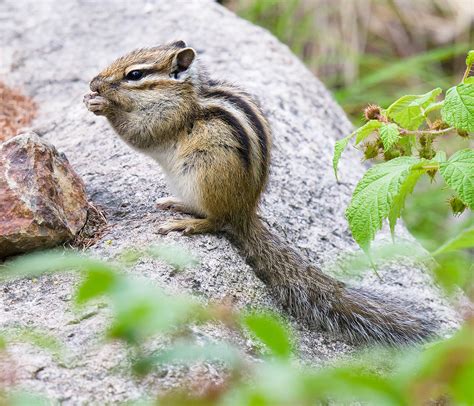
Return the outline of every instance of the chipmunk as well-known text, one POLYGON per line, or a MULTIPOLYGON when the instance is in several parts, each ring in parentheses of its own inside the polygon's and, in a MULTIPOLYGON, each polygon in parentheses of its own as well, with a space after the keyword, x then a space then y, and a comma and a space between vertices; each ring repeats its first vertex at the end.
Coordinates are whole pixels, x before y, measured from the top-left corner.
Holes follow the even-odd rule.
POLYGON ((406 312, 398 301, 355 287, 351 287, 330 277, 314 266, 270 230, 257 215, 259 201, 267 183, 270 163, 271 137, 270 126, 256 101, 241 89, 225 82, 211 80, 196 59, 196 51, 181 41, 150 48, 136 50, 118 59, 91 80, 90 85, 91 92, 84 97, 85 106, 94 114, 105 116, 118 135, 131 147, 155 159, 163 169, 169 186, 175 196, 158 200, 157 207, 190 214, 195 217, 169 220, 157 229, 162 235, 176 230, 188 234, 225 232, 241 251, 260 279, 265 282, 288 312, 311 326, 344 336, 355 343, 376 342, 395 345, 420 341, 432 334, 433 328, 429 323, 406 312))

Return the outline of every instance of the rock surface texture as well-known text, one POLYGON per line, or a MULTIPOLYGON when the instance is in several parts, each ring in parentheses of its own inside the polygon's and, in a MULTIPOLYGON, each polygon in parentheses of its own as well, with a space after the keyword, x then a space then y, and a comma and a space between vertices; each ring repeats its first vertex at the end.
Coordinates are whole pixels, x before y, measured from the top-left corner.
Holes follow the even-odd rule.
POLYGON ((49 248, 73 238, 86 222, 88 203, 83 182, 71 167, 65 156, 61 154, 49 143, 40 139, 34 132, 20 135, 0 144, 0 258, 38 248, 49 248))
MULTIPOLYGON (((161 172, 155 163, 124 145, 113 132, 105 120, 86 111, 81 101, 90 79, 115 58, 137 47, 149 46, 181 38, 195 48, 213 77, 233 81, 258 97, 273 127, 274 143, 270 181, 260 210, 270 227, 304 252, 319 266, 327 267, 339 254, 356 249, 343 216, 353 189, 364 169, 356 152, 348 151, 341 161, 340 185, 335 180, 331 165, 334 142, 351 131, 350 123, 324 87, 289 50, 266 31, 240 19, 211 0, 145 1, 69 1, 3 0, 0 4, 0 79, 21 88, 39 104, 39 112, 33 126, 40 135, 66 154, 85 182, 90 198, 107 212, 111 228, 89 253, 109 260, 127 247, 163 242, 178 242, 200 258, 200 266, 177 273, 155 260, 142 260, 130 271, 171 292, 195 293, 209 299, 232 298, 236 306, 276 306, 266 289, 224 237, 208 235, 185 237, 175 233, 163 237, 156 234, 157 224, 173 215, 153 208, 155 200, 168 194, 161 172)), ((123 372, 124 352, 117 344, 101 345, 100 331, 108 320, 104 310, 81 320, 71 310, 71 295, 75 279, 73 275, 62 274, 6 283, 0 295, 0 321, 3 326, 32 326, 57 335, 68 349, 72 361, 67 367, 57 364, 48 354, 26 346, 14 346, 10 352, 16 360, 18 384, 39 391, 66 404, 90 403, 103 404, 138 398, 148 391, 158 391, 176 384, 184 375, 203 374, 215 377, 217 372, 208 364, 187 370, 170 368, 143 381, 133 380, 123 372)), ((448 329, 456 325, 456 317, 440 297, 425 271, 406 260, 387 264, 382 271, 382 282, 369 271, 352 283, 361 283, 415 303, 415 312, 438 319, 448 329)), ((334 337, 307 329, 293 320, 301 359, 318 364, 350 351, 352 347, 334 337)), ((253 343, 217 328, 196 329, 196 333, 211 338, 228 338, 250 351, 253 343)))

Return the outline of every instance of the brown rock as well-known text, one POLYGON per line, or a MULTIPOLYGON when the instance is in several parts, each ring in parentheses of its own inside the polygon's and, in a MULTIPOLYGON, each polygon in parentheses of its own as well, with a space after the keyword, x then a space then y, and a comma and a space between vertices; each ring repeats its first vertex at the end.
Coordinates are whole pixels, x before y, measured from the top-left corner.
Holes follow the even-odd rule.
POLYGON ((59 154, 55 147, 41 139, 35 133, 31 132, 16 136, 0 145, 0 258, 34 249, 51 247, 70 239, 83 227, 86 221, 88 204, 84 184, 72 168, 64 154, 59 154))

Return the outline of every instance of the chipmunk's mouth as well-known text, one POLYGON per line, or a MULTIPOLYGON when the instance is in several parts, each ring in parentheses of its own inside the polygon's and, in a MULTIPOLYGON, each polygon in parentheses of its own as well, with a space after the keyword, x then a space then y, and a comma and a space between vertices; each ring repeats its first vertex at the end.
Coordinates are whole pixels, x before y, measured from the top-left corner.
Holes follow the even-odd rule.
POLYGON ((96 76, 96 77, 92 79, 89 86, 91 91, 96 93, 103 97, 108 97, 108 95, 119 87, 117 83, 110 82, 110 81, 99 76, 96 76))

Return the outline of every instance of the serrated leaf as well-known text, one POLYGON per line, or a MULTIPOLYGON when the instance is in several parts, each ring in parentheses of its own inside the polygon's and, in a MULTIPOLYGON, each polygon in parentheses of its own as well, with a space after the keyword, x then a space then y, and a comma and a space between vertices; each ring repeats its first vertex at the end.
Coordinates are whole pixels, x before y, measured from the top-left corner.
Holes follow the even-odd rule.
POLYGON ((397 125, 393 123, 388 123, 390 124, 384 124, 381 126, 379 131, 380 135, 384 148, 385 151, 387 151, 396 143, 397 143, 400 137, 399 134, 398 126, 397 125))
POLYGON ((448 241, 435 251, 432 255, 434 256, 445 253, 462 249, 474 247, 474 226, 463 231, 452 239, 448 241))
POLYGON ((269 314, 261 313, 251 313, 244 316, 243 321, 244 325, 264 344, 265 344, 275 357, 288 358, 291 354, 291 341, 287 330, 283 324, 277 320, 277 318, 269 314))
POLYGON ((419 127, 425 120, 423 112, 426 108, 434 102, 436 98, 442 91, 439 87, 422 95, 407 95, 400 98, 387 108, 387 113, 388 117, 394 120, 398 124, 403 127, 410 130, 417 130, 419 127))
POLYGON ((388 216, 390 229, 393 239, 396 223, 398 218, 400 218, 402 210, 403 210, 407 196, 411 194, 419 179, 422 174, 426 172, 422 167, 426 162, 421 162, 411 166, 409 170, 408 176, 404 179, 400 187, 398 194, 394 197, 392 205, 388 216))
POLYGON ((448 161, 440 163, 440 173, 447 184, 457 192, 461 200, 472 209, 474 209, 474 149, 465 149, 459 151, 452 155, 448 161))
POLYGON ((350 204, 346 211, 346 215, 354 238, 359 245, 367 252, 376 232, 381 229, 383 220, 388 217, 395 197, 399 194, 402 186, 409 174, 412 166, 420 161, 414 157, 399 157, 384 163, 376 165, 367 171, 356 187, 350 204))
POLYGON ((356 139, 355 144, 357 145, 358 144, 366 138, 374 131, 382 126, 381 122, 377 120, 370 120, 364 125, 355 131, 356 139))
POLYGON ((364 125, 349 135, 339 140, 335 143, 333 159, 333 167, 336 179, 338 179, 337 169, 339 161, 343 151, 344 151, 352 137, 356 136, 356 145, 360 142, 383 124, 376 120, 370 120, 364 125))
POLYGON ((470 50, 467 55, 466 60, 466 66, 468 67, 473 65, 474 63, 474 50, 470 50))
POLYGON ((451 88, 447 92, 443 107, 441 111, 441 114, 444 121, 455 128, 465 130, 470 132, 474 132, 474 83, 464 83, 451 88))
POLYGON ((344 151, 351 137, 353 137, 354 133, 353 133, 348 136, 340 140, 339 140, 335 143, 333 159, 333 167, 336 179, 338 179, 338 177, 337 170, 339 161, 343 151, 344 151))

